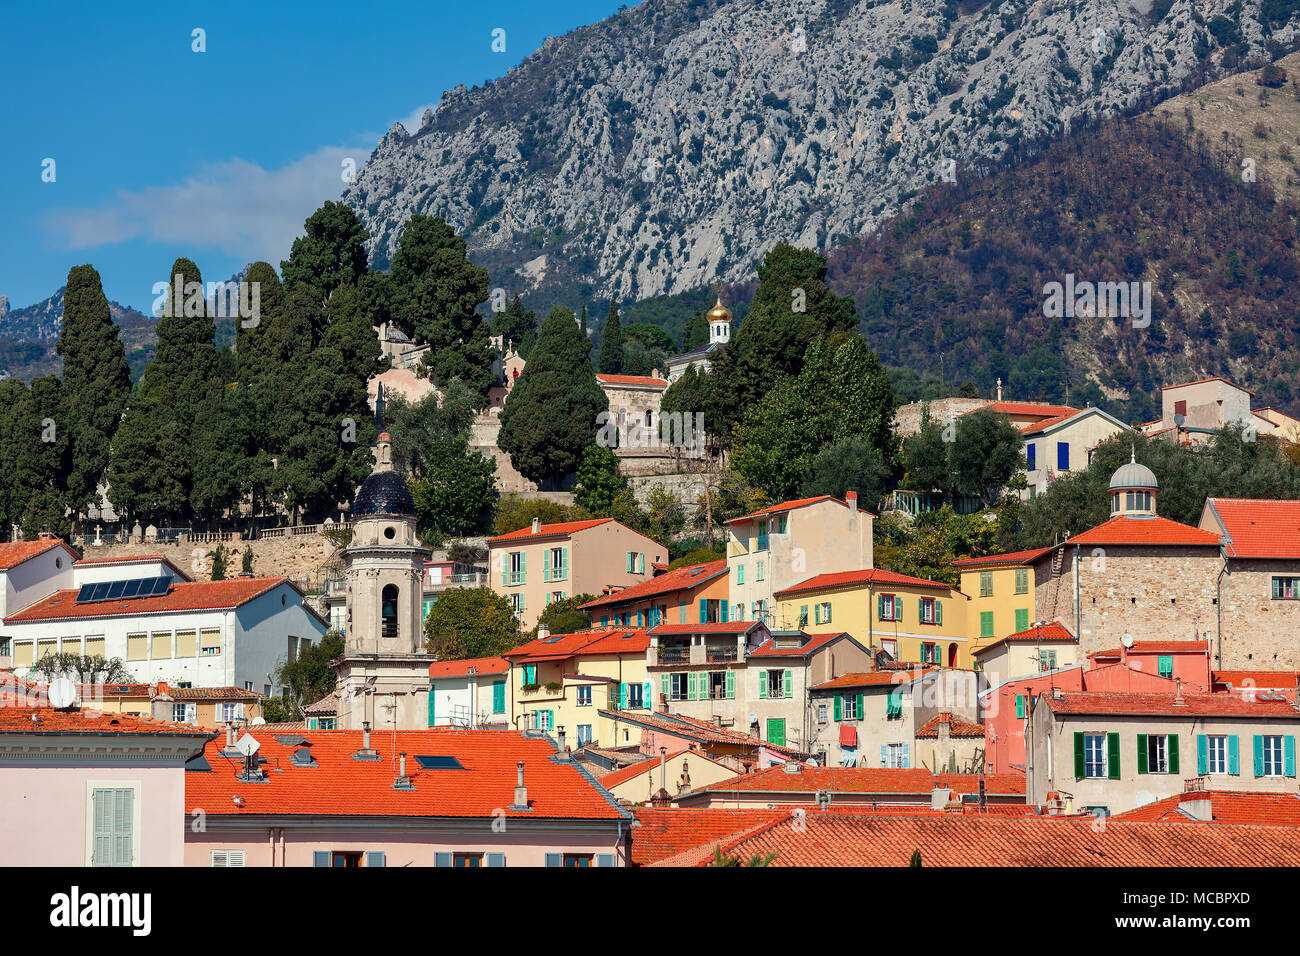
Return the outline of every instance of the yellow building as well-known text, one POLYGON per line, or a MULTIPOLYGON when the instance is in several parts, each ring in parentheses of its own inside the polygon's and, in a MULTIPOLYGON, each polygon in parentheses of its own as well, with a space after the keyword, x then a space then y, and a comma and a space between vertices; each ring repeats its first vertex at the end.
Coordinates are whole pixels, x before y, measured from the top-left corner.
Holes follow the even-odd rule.
POLYGON ((1052 549, 1046 548, 973 558, 963 559, 952 562, 961 574, 961 591, 970 598, 967 611, 968 635, 972 653, 1009 634, 1024 632, 1037 620, 1035 604, 1035 570, 1032 561, 1052 549))
POLYGON ((510 664, 507 705, 512 729, 545 731, 557 740, 563 731, 565 746, 575 749, 589 743, 606 748, 636 742, 615 738, 618 731, 614 721, 600 716, 599 710, 649 713, 653 708, 653 696, 645 665, 649 640, 645 629, 609 627, 553 636, 543 631, 537 639, 503 654, 510 664))
POLYGON ((969 600, 965 594, 947 584, 876 569, 819 574, 776 593, 778 629, 791 630, 799 628, 813 632, 829 629, 847 632, 863 646, 888 652, 896 661, 936 664, 964 669, 973 666, 967 620, 969 600))

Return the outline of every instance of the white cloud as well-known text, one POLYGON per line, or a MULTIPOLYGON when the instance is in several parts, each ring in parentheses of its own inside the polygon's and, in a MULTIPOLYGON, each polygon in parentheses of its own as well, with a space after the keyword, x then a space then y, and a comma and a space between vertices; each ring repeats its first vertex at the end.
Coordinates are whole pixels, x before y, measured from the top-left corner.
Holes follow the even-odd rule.
POLYGON ((398 120, 405 128, 408 134, 412 135, 418 131, 421 125, 424 112, 429 109, 433 108, 435 104, 426 104, 418 107, 410 114, 406 117, 398 120))
POLYGON ((342 177, 344 160, 352 159, 358 172, 369 156, 372 146, 324 147, 279 169, 269 170, 238 157, 205 166, 180 185, 150 186, 138 191, 120 190, 113 199, 97 207, 54 209, 46 215, 43 226, 54 239, 70 250, 107 245, 140 238, 163 243, 183 243, 197 248, 214 248, 247 261, 262 259, 276 264, 287 255, 294 238, 301 234, 304 220, 327 199, 338 199, 346 185, 342 177))

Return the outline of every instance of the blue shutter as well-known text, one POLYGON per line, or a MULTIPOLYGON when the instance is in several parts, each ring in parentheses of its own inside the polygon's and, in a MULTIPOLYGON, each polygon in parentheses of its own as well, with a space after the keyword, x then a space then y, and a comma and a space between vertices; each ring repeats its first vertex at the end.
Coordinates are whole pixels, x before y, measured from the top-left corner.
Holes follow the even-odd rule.
POLYGON ((505 863, 506 857, 505 853, 499 852, 490 852, 486 854, 488 867, 505 867, 505 863))
POLYGON ((563 861, 561 853, 545 853, 545 867, 562 867, 563 861))
POLYGON ((1208 742, 1207 735, 1201 734, 1197 734, 1197 769, 1198 775, 1206 775, 1208 772, 1208 742))
POLYGON ((1035 447, 1034 443, 1029 443, 1027 446, 1027 454, 1028 470, 1035 470, 1035 447))
POLYGON ((452 854, 449 852, 439 852, 435 854, 435 867, 452 867, 452 854))
POLYGON ((1228 770, 1230 775, 1239 775, 1239 739, 1237 735, 1228 735, 1228 770))
POLYGON ((902 745, 903 751, 903 755, 902 766, 905 768, 910 768, 910 744, 905 743, 902 745))
POLYGON ((372 851, 367 853, 367 867, 385 867, 386 863, 386 853, 379 851, 372 851))
POLYGON ((1064 471, 1069 469, 1069 446, 1068 442, 1058 442, 1057 447, 1057 467, 1058 471, 1064 471))
POLYGON ((727 599, 722 599, 720 602, 720 616, 721 622, 726 623, 728 622, 728 609, 729 607, 727 599))
POLYGON ((608 615, 602 614, 600 619, 602 627, 607 626, 608 622, 608 615))
POLYGON ((619 709, 624 711, 627 707, 627 683, 621 682, 619 685, 619 709))
POLYGON ((1284 747, 1284 776, 1289 777, 1296 777, 1295 754, 1295 738, 1292 734, 1283 737, 1284 747))
POLYGON ((494 681, 493 688, 493 713, 505 713, 505 680, 494 681))
POLYGON ((615 854, 597 854, 597 867, 615 867, 615 854))
POLYGON ((707 619, 707 601, 704 599, 699 599, 699 623, 706 623, 707 619))
POLYGON ((329 867, 330 863, 330 853, 327 851, 313 851, 313 867, 329 867))

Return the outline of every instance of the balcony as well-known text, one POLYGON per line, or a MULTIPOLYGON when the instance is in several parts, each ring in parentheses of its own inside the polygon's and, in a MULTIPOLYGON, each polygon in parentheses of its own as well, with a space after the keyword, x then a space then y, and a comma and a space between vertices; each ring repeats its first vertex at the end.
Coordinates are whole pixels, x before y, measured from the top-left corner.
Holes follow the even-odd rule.
POLYGON ((662 665, 683 664, 690 663, 690 646, 659 646, 658 651, 658 663, 662 665))
POLYGON ((766 533, 760 533, 756 538, 755 551, 765 551, 769 550, 769 535, 766 533))
POLYGON ((738 651, 735 645, 721 647, 707 647, 705 655, 705 663, 735 663, 738 659, 738 651))

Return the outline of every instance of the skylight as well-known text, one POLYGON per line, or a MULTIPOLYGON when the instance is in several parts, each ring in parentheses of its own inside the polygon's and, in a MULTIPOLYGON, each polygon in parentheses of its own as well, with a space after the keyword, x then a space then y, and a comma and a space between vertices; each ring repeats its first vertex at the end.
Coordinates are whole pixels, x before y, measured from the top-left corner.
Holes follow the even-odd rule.
POLYGON ((418 755, 414 758, 422 769, 465 769, 458 759, 452 756, 438 755, 418 755))

